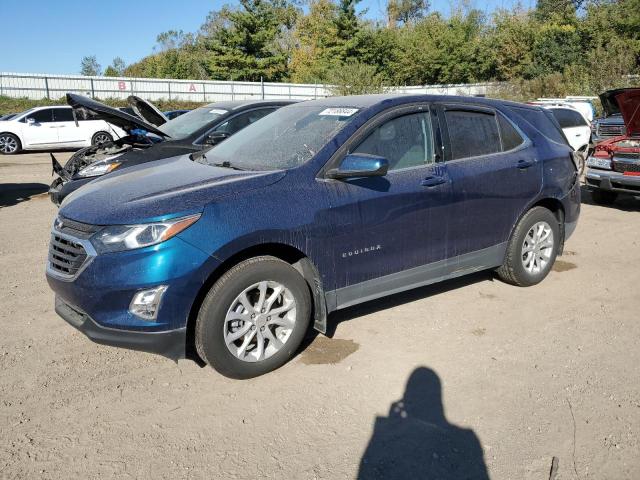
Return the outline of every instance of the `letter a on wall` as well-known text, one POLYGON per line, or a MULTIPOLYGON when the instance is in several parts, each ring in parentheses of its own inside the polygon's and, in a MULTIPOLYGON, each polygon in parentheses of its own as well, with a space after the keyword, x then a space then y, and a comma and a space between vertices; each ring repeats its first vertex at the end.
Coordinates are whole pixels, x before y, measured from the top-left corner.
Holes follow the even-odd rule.
POLYGON ((189 92, 195 92, 197 91, 195 85, 192 83, 189 88, 189 92))

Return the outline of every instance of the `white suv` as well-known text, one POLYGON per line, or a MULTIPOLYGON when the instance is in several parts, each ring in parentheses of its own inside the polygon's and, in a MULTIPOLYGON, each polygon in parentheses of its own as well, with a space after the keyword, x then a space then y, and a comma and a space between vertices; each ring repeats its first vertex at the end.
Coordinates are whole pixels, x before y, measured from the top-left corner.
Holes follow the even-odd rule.
POLYGON ((126 135, 124 131, 101 120, 86 120, 78 118, 77 125, 74 120, 71 106, 53 106, 49 107, 37 107, 16 115, 9 120, 0 122, 0 154, 14 154, 24 150, 43 150, 55 148, 78 148, 107 142, 126 135))

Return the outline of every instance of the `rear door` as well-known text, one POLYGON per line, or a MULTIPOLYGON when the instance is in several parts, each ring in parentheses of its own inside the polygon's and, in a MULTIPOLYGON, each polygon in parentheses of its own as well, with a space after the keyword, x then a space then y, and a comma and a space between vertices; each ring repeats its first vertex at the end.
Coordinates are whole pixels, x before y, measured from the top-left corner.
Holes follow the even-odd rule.
POLYGON ((542 171, 532 144, 516 125, 499 112, 490 108, 460 105, 442 105, 438 111, 445 125, 445 156, 447 168, 451 179, 454 201, 451 213, 451 234, 455 246, 453 254, 457 256, 490 248, 507 242, 513 227, 521 215, 542 188, 542 171))
POLYGON ((58 130, 57 126, 54 122, 52 108, 46 108, 30 113, 24 120, 25 126, 23 130, 24 134, 24 138, 26 145, 33 147, 42 147, 58 144, 58 130), (33 123, 26 122, 29 118, 34 119, 33 123))
MULTIPOLYGON (((389 160, 389 170, 386 176, 326 181, 331 205, 331 222, 335 228, 335 235, 327 242, 335 260, 337 303, 340 308, 362 299, 373 298, 424 280, 425 272, 418 272, 412 276, 404 273, 413 268, 446 259, 447 254, 448 224, 451 194, 451 185, 444 165, 436 162, 439 146, 432 124, 432 114, 426 104, 393 110, 381 116, 354 136, 345 152, 380 156, 389 160)), ((338 157, 336 164, 343 158, 338 157)))

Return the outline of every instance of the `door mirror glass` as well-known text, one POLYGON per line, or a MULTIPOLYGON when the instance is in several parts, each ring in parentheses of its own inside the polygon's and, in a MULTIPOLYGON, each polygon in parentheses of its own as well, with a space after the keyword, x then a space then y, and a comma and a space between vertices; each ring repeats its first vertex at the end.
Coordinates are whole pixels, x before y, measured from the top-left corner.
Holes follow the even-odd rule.
POLYGON ((215 145, 223 141, 228 138, 230 134, 226 132, 212 132, 205 137, 204 142, 207 145, 215 145))
POLYGON ((35 118, 29 117, 26 119, 26 123, 30 125, 34 125, 36 122, 35 118))
POLYGON ((366 177, 383 176, 387 174, 389 163, 387 159, 379 156, 364 154, 348 154, 342 161, 338 168, 329 170, 326 175, 328 178, 337 179, 341 179, 361 177, 366 177))

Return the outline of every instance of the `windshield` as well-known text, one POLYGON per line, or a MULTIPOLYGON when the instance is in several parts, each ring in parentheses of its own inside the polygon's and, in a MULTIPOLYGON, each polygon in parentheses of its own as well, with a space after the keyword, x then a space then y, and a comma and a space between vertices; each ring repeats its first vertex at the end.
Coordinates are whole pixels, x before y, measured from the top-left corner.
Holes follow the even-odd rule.
POLYGON ((222 164, 227 162, 235 167, 252 170, 270 170, 295 168, 308 161, 323 147, 348 123, 353 119, 358 109, 352 108, 328 108, 324 106, 298 104, 282 108, 245 128, 241 133, 226 140, 206 154, 206 164, 222 164))
POLYGON ((198 108, 173 119, 157 128, 168 135, 173 139, 179 140, 187 137, 218 118, 228 113, 228 110, 217 109, 212 106, 198 108))

